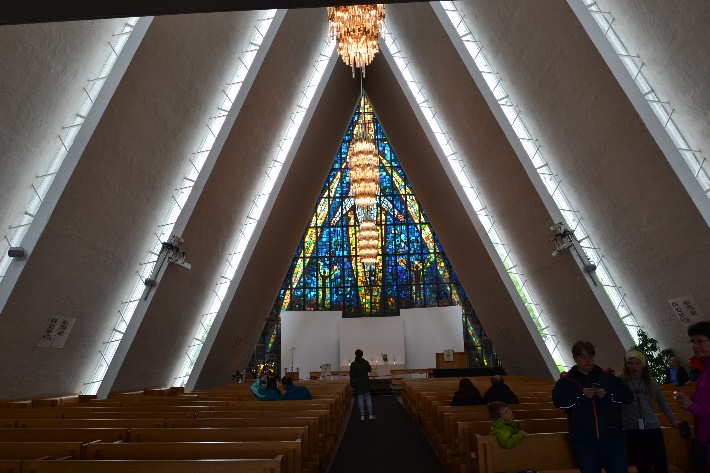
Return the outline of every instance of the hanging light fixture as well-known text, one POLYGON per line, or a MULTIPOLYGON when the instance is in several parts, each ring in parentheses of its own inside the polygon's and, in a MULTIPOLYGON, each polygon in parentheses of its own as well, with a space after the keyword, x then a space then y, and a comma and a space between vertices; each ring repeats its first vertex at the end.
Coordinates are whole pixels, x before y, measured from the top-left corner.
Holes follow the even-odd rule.
POLYGON ((368 270, 375 263, 379 248, 378 233, 375 222, 377 201, 380 186, 379 155, 377 147, 371 135, 370 130, 372 126, 370 115, 365 105, 364 93, 361 92, 360 114, 354 139, 349 148, 349 161, 350 193, 353 197, 359 222, 359 227, 357 236, 360 260, 368 270))
POLYGON ((365 220, 360 223, 358 237, 359 255, 360 259, 365 267, 368 268, 375 264, 378 253, 378 232, 374 220, 365 220))
POLYGON ((329 37, 337 41, 338 53, 342 58, 346 65, 351 66, 354 78, 356 68, 361 69, 364 77, 365 66, 370 64, 379 50, 378 33, 384 35, 385 4, 367 4, 369 5, 335 6, 327 8, 329 23, 329 37))
POLYGON ((356 206, 363 207, 369 207, 375 205, 377 193, 379 189, 379 157, 375 144, 365 133, 364 136, 360 136, 353 141, 350 150, 350 189, 355 201, 356 206))

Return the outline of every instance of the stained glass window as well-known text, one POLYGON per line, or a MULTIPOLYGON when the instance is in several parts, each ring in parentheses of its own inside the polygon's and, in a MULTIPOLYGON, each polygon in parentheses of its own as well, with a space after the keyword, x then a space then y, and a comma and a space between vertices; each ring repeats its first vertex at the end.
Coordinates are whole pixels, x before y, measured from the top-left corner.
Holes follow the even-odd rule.
POLYGON ((400 315, 400 309, 451 306, 462 306, 462 331, 471 366, 484 366, 496 361, 493 350, 457 277, 437 237, 377 119, 368 100, 364 98, 354 114, 304 234, 274 305, 260 342, 266 345, 266 365, 278 373, 280 347, 279 332, 279 315, 281 311, 342 311, 344 317, 375 317, 400 315), (348 151, 361 115, 364 114, 372 128, 379 155, 380 186, 375 207, 375 219, 378 232, 379 250, 375 264, 367 267, 359 260, 357 237, 360 216, 350 192, 348 164, 348 151))

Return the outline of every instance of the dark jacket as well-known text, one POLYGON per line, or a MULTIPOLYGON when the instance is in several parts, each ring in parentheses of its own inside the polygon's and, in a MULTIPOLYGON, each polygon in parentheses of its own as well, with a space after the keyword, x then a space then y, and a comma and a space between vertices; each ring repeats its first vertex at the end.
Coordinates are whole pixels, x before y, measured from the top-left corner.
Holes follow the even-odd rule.
POLYGON ((310 392, 307 387, 303 386, 291 385, 286 389, 280 400, 311 400, 312 396, 310 392))
POLYGON ((358 394, 370 392, 371 380, 370 382, 369 374, 371 371, 371 367, 368 361, 361 357, 357 358, 350 365, 349 377, 350 375, 350 383, 355 393, 358 394))
POLYGON ((463 406, 480 405, 484 405, 487 403, 479 393, 473 396, 463 394, 459 391, 456 391, 453 396, 451 403, 451 406, 463 406))
POLYGON ((623 427, 621 413, 621 404, 626 404, 632 402, 634 397, 633 393, 629 387, 609 369, 602 369, 595 365, 590 374, 582 374, 575 365, 569 372, 563 373, 553 389, 552 398, 555 406, 562 409, 566 412, 568 419, 569 439, 598 438, 623 435, 623 427), (583 394, 583 388, 593 387, 593 383, 597 383, 607 392, 603 398, 595 397, 590 398, 583 394))
POLYGON ((257 379, 250 389, 253 394, 261 401, 272 401, 281 399, 281 392, 278 388, 274 389, 267 389, 266 384, 262 384, 262 379, 257 379))
POLYGON ((489 403, 497 401, 503 402, 507 404, 518 404, 519 402, 518 398, 512 391, 509 386, 503 383, 495 383, 487 390, 484 396, 485 403, 489 403))
MULTIPOLYGON (((686 370, 682 367, 678 365, 676 375, 676 381, 675 386, 682 386, 686 384, 690 379, 690 378, 686 370)), ((665 377, 663 383, 666 384, 671 383, 671 368, 666 369, 665 377)))

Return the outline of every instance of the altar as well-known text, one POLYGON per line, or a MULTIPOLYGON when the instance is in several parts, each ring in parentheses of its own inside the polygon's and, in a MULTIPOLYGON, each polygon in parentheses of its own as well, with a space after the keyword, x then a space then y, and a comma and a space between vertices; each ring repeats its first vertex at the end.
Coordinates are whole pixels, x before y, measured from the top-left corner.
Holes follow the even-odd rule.
MULTIPOLYGON (((391 378, 391 370, 400 370, 404 369, 404 363, 382 363, 378 362, 376 363, 370 363, 372 368, 373 372, 377 371, 377 377, 384 377, 391 378)), ((350 368, 349 365, 339 367, 341 371, 349 371, 350 368)))

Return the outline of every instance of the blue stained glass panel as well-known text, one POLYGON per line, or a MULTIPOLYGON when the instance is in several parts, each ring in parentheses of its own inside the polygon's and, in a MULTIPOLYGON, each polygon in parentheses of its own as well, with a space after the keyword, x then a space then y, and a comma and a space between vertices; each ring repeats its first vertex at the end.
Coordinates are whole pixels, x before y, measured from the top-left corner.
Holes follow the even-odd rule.
POLYGON ((280 346, 279 315, 282 310, 340 310, 344 317, 367 317, 396 316, 402 308, 462 305, 462 333, 472 367, 489 364, 493 352, 487 353, 483 350, 483 341, 489 342, 461 285, 416 196, 367 99, 363 98, 353 117, 313 211, 313 215, 295 254, 260 341, 270 346, 266 366, 278 372, 280 346), (350 191, 348 151, 360 113, 371 123, 370 137, 374 139, 379 153, 380 183, 376 206, 375 218, 379 241, 378 256, 374 265, 364 266, 360 260, 357 238, 360 218, 350 191))

